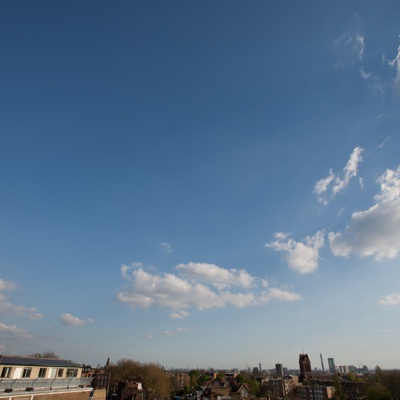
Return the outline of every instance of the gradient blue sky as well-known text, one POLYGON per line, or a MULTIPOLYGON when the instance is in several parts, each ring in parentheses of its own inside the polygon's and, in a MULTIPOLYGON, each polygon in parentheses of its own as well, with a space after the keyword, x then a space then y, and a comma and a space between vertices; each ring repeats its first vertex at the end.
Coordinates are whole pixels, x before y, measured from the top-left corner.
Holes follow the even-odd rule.
POLYGON ((49 350, 74 361, 94 365, 124 358, 156 362, 168 367, 242 368, 257 366, 270 369, 278 362, 297 369, 298 354, 304 350, 311 357, 312 367, 320 367, 319 354, 335 358, 336 365, 399 367, 400 323, 400 106, 400 4, 398 0, 378 1, 45 1, 0 1, 0 167, 1 189, 0 228, 0 354, 22 355, 49 350))

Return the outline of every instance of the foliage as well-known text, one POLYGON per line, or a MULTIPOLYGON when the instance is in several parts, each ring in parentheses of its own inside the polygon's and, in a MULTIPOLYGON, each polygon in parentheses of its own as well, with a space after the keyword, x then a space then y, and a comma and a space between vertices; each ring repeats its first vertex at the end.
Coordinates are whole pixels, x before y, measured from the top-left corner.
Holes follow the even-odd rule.
POLYGON ((189 373, 191 385, 193 386, 197 386, 198 384, 199 377, 200 375, 198 371, 196 370, 191 370, 189 373))
POLYGON ((246 377, 242 374, 238 374, 235 378, 236 382, 240 384, 246 382, 246 377))
POLYGON ((349 382, 356 382, 356 378, 353 372, 349 372, 347 375, 347 378, 349 382))
POLYGON ((29 357, 38 358, 44 358, 55 359, 59 359, 59 356, 54 352, 50 351, 46 351, 42 353, 34 353, 30 355, 29 356, 29 357))
POLYGON ((369 381, 370 386, 368 390, 371 389, 368 394, 372 397, 376 398, 376 396, 386 396, 387 394, 386 390, 384 390, 385 387, 388 391, 390 396, 393 400, 400 400, 400 371, 396 370, 387 370, 383 371, 379 366, 375 366, 375 373, 372 380, 369 381))
POLYGON ((219 372, 216 376, 216 380, 222 380, 225 376, 226 375, 222 372, 219 372))
POLYGON ((346 399, 346 395, 342 384, 337 374, 335 374, 333 378, 335 393, 336 398, 341 400, 345 400, 346 399))
POLYGON ((392 370, 394 371, 385 371, 384 376, 384 382, 385 386, 389 389, 392 399, 396 400, 400 400, 400 371, 396 370, 392 370))
POLYGON ((197 381, 199 386, 202 386, 208 381, 209 377, 207 374, 202 374, 198 377, 198 381, 197 381))
POLYGON ((250 378, 247 378, 245 382, 246 383, 248 384, 250 390, 250 394, 257 397, 260 395, 261 391, 259 383, 255 380, 250 378))
POLYGON ((383 372, 380 366, 378 364, 375 368, 375 381, 379 383, 382 383, 383 379, 383 372))
POLYGON ((163 398, 167 397, 171 394, 172 384, 170 376, 162 369, 160 365, 153 363, 143 363, 130 359, 121 359, 115 364, 110 364, 109 371, 111 374, 111 387, 116 387, 119 381, 124 381, 133 378, 141 377, 143 380, 143 384, 144 388, 151 397, 163 398))
POLYGON ((367 393, 367 399, 370 400, 391 400, 391 395, 389 389, 385 386, 378 382, 377 382, 368 388, 367 393))

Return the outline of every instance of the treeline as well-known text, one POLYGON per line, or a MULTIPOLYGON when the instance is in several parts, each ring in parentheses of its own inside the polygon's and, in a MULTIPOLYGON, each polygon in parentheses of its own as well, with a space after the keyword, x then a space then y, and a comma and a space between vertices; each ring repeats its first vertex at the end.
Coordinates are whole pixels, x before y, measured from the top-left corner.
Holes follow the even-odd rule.
POLYGON ((400 370, 387 370, 383 371, 378 365, 375 369, 375 374, 369 378, 367 382, 368 386, 367 391, 367 396, 368 400, 400 400, 400 370))
POLYGON ((145 391, 153 398, 170 398, 172 391, 172 380, 170 376, 159 364, 153 363, 143 363, 130 359, 121 359, 114 363, 110 364, 107 371, 111 373, 110 388, 113 389, 117 387, 120 381, 126 381, 133 378, 140 378, 143 382, 145 391))

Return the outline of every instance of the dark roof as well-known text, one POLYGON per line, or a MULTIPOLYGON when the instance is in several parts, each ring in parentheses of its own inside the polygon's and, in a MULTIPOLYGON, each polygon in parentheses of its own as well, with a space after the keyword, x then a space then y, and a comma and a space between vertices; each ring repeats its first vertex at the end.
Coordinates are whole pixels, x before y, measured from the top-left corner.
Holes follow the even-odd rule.
POLYGON ((68 360, 56 359, 43 358, 39 358, 19 356, 4 356, 0 355, 0 365, 7 365, 30 366, 37 366, 50 367, 81 368, 82 365, 68 360))

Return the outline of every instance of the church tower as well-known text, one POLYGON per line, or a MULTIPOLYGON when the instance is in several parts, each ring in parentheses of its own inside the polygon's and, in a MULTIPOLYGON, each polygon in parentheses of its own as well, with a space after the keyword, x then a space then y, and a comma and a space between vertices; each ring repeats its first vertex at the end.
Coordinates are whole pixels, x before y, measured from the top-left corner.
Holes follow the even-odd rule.
POLYGON ((311 363, 309 358, 307 354, 300 354, 299 357, 300 374, 299 378, 299 382, 301 382, 307 379, 312 379, 311 370, 311 363))

